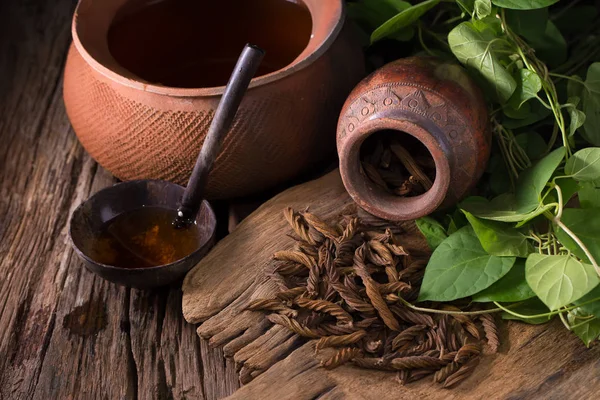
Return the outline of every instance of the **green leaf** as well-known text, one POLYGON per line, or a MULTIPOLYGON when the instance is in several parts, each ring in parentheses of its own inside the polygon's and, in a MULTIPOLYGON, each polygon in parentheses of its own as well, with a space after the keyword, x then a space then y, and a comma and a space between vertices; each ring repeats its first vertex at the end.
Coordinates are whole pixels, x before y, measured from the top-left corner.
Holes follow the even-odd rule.
POLYGON ((468 225, 468 221, 466 219, 465 215, 458 209, 456 209, 452 216, 448 216, 449 218, 447 234, 451 235, 460 229, 468 225))
POLYGON ((586 115, 586 120, 584 124, 584 131, 583 135, 586 140, 596 146, 600 146, 600 62, 595 62, 588 69, 586 79, 584 83, 583 102, 583 110, 586 115))
POLYGON ((474 4, 474 8, 475 14, 476 14, 478 19, 482 19, 490 15, 492 10, 492 7, 491 0, 475 0, 474 4))
POLYGON ((468 13, 471 17, 474 13, 474 6, 475 0, 456 0, 456 2, 461 10, 465 13, 468 13))
POLYGON ((541 300, 552 310, 556 310, 577 300, 589 292, 600 283, 600 279, 591 265, 582 263, 572 256, 560 255, 544 255, 535 253, 528 256, 526 263, 526 278, 527 282, 531 288, 541 300))
POLYGON ((565 155, 565 147, 560 147, 549 154, 530 168, 522 172, 518 180, 516 187, 516 197, 517 209, 522 213, 530 212, 538 207, 541 201, 540 194, 563 159, 565 155))
MULTIPOLYGON (((598 263, 600 259, 600 218, 598 218, 600 212, 600 208, 579 209, 567 208, 563 210, 561 218, 562 223, 577 236, 586 247, 598 263)), ((556 235, 560 242, 578 257, 585 261, 589 261, 586 255, 570 236, 557 226, 556 229, 556 235)))
POLYGON ((589 315, 578 308, 568 312, 567 318, 569 325, 574 326, 572 330, 583 342, 587 347, 600 336, 600 319, 594 317, 584 324, 585 319, 576 317, 586 317, 589 315))
MULTIPOLYGON (((523 303, 511 308, 511 311, 523 315, 530 316, 544 314, 551 312, 545 305, 544 303, 537 298, 531 298, 523 303)), ((506 320, 516 320, 530 324, 536 325, 546 323, 551 320, 553 316, 540 317, 534 318, 521 318, 513 315, 509 313, 503 312, 501 317, 506 320)))
POLYGON ((467 211, 480 218, 488 219, 496 221, 507 222, 519 222, 521 227, 526 222, 547 211, 553 209, 552 205, 539 206, 531 211, 522 211, 517 204, 516 198, 513 194, 505 193, 495 198, 490 202, 484 198, 478 197, 471 197, 466 199, 460 204, 460 208, 467 211))
POLYGON ((593 183, 589 182, 585 182, 580 185, 578 192, 579 201, 581 208, 585 209, 594 208, 600 208, 600 188, 596 187, 593 183))
POLYGON ((425 1, 405 9, 385 22, 374 31, 371 36, 371 42, 373 43, 391 35, 409 26, 415 22, 424 14, 440 2, 440 0, 425 0, 425 1))
POLYGON ((486 289, 474 295, 472 299, 475 302, 517 302, 526 300, 535 297, 535 293, 531 289, 527 283, 525 277, 525 260, 518 258, 514 265, 506 275, 486 289))
POLYGON ((583 96, 584 87, 584 83, 582 79, 577 75, 572 75, 571 78, 567 80, 567 94, 568 98, 577 98, 581 100, 583 96))
POLYGON ((542 82, 538 75, 534 72, 526 69, 520 69, 516 78, 517 86, 507 105, 516 110, 517 110, 526 102, 531 98, 535 98, 537 94, 542 88, 542 82))
POLYGON ((490 174, 489 179, 489 185, 492 192, 497 195, 507 192, 511 190, 511 183, 509 174, 502 156, 500 152, 496 152, 492 148, 492 154, 488 163, 488 168, 485 170, 490 174))
POLYGON ((439 245, 441 243, 448 237, 442 225, 434 219, 430 217, 423 217, 416 220, 415 222, 420 232, 424 235, 431 250, 435 250, 439 245))
POLYGON ((470 296, 488 287, 507 273, 515 262, 515 257, 503 257, 491 256, 485 252, 471 227, 467 226, 451 235, 439 245, 433 253, 426 269, 418 301, 430 300, 439 301, 448 301, 470 296))
POLYGON ((505 14, 507 23, 514 32, 528 40, 540 40, 544 37, 548 19, 548 8, 540 8, 542 9, 528 10, 506 10, 505 14))
MULTIPOLYGON (((380 0, 376 1, 368 0, 363 1, 348 3, 348 16, 360 26, 366 35, 365 45, 370 44, 370 36, 373 31, 390 18, 402 11, 413 6, 409 3, 401 0, 380 0)), ((400 31, 391 36, 392 39, 403 41, 409 40, 414 36, 414 31, 411 27, 400 31)))
POLYGON ((566 61, 567 57, 567 43, 561 33, 551 20, 548 19, 544 36, 540 39, 531 38, 529 42, 536 52, 536 56, 551 67, 557 67, 566 61))
POLYGON ((576 305, 578 305, 581 310, 590 315, 594 315, 600 319, 600 284, 587 294, 578 300, 573 303, 576 305))
POLYGON ((593 181, 600 178, 600 148, 596 147, 585 148, 577 152, 571 157, 568 160, 565 165, 565 173, 572 176, 576 181, 593 181))
POLYGON ((496 51, 507 49, 507 40, 497 37, 495 31, 488 25, 478 21, 477 25, 471 22, 464 22, 455 27, 448 35, 448 42, 453 53, 458 59, 462 63, 477 72, 479 78, 483 80, 493 91, 496 97, 500 103, 505 103, 511 97, 517 86, 515 80, 502 64, 502 56, 496 51))
POLYGON ((467 211, 463 210, 467 218, 474 230, 484 250, 489 254, 497 256, 508 256, 525 257, 534 250, 533 249, 526 237, 514 228, 504 223, 495 221, 485 220, 480 220, 467 211))
POLYGON ((499 7, 518 10, 525 10, 536 9, 540 8, 547 7, 558 2, 560 0, 492 0, 493 4, 499 7))
POLYGON ((503 118, 502 124, 505 128, 512 129, 516 129, 532 125, 537 122, 541 121, 548 117, 552 112, 546 108, 539 102, 532 102, 524 104, 530 106, 530 110, 528 114, 523 118, 518 119, 508 118, 503 118))
POLYGON ((406 9, 411 7, 411 4, 405 1, 399 0, 382 0, 376 1, 368 0, 364 0, 359 2, 353 2, 348 4, 348 13, 349 17, 358 22, 370 31, 371 31, 378 27, 383 23, 398 13, 406 9))
POLYGON ((570 118, 569 131, 569 136, 573 136, 578 129, 584 125, 586 117, 585 113, 574 106, 568 106, 567 109, 569 113, 570 118))
POLYGON ((536 132, 527 132, 515 136, 515 140, 520 147, 524 149, 529 159, 533 161, 537 160, 542 157, 546 150, 547 144, 544 140, 541 135, 536 132))
MULTIPOLYGON (((563 201, 566 204, 580 188, 580 186, 578 182, 571 178, 562 177, 561 179, 557 179, 555 182, 560 188, 561 190, 563 201)), ((548 196, 544 202, 548 204, 554 202, 558 202, 555 190, 548 195, 548 196)))

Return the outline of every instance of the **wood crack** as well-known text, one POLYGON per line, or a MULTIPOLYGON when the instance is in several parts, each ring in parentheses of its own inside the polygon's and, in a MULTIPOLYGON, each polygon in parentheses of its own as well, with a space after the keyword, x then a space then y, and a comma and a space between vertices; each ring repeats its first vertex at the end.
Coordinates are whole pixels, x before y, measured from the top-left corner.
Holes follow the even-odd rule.
POLYGON ((132 390, 131 397, 134 399, 138 399, 138 371, 137 366, 132 348, 132 340, 130 326, 130 305, 131 289, 127 288, 125 293, 123 305, 124 309, 124 321, 127 328, 125 332, 127 339, 125 342, 127 347, 126 351, 128 359, 128 364, 129 378, 131 381, 131 386, 132 390))
POLYGON ((327 387, 326 389, 314 397, 313 398, 312 400, 317 400, 322 399, 337 388, 338 387, 334 385, 334 386, 327 387))
POLYGON ((50 321, 48 330, 46 332, 40 354, 40 361, 38 366, 35 372, 35 381, 33 385, 34 388, 37 388, 41 374, 40 373, 45 360, 47 351, 51 341, 54 330, 56 319, 56 312, 55 308, 52 312, 51 320, 50 321))

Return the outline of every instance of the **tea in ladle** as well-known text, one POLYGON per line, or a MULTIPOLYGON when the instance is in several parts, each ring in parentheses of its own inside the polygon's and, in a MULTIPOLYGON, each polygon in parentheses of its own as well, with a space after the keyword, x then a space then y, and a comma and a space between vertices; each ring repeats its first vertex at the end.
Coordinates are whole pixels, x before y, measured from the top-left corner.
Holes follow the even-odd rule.
POLYGON ((100 191, 91 197, 74 211, 70 225, 69 234, 75 250, 88 269, 106 279, 123 285, 141 288, 149 288, 165 285, 180 278, 206 254, 214 242, 216 223, 215 214, 208 202, 202 200, 209 172, 220 150, 223 139, 229 130, 246 90, 264 55, 264 51, 253 45, 246 45, 227 84, 186 188, 173 183, 157 180, 139 180, 120 183, 100 191))

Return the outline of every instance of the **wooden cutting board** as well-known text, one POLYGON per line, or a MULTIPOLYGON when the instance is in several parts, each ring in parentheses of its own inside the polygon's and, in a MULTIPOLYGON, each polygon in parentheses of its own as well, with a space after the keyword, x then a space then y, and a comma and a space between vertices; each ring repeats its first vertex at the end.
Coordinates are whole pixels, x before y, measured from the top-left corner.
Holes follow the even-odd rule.
MULTIPOLYGON (((242 310, 252 299, 269 297, 276 292, 275 286, 264 276, 263 269, 275 251, 292 247, 293 239, 287 236, 291 231, 281 212, 287 205, 301 211, 309 207, 311 212, 326 219, 334 217, 343 209, 355 207, 343 186, 337 170, 319 179, 290 189, 270 200, 248 217, 228 236, 218 243, 205 259, 188 274, 183 284, 183 314, 188 323, 200 324, 196 332, 214 346, 222 346, 226 356, 233 358, 239 368, 241 381, 246 384, 229 398, 234 399, 395 399, 561 399, 595 399, 600 389, 600 346, 588 349, 556 320, 550 324, 535 326, 512 322, 503 325, 503 343, 498 354, 486 355, 473 375, 455 389, 447 390, 433 384, 430 378, 404 386, 397 384, 394 373, 362 370, 349 365, 330 371, 319 368, 319 359, 331 353, 323 352, 316 357, 313 344, 266 320, 262 313, 242 310)), ((415 234, 407 239, 417 247, 422 239, 411 223, 406 227, 415 234)))

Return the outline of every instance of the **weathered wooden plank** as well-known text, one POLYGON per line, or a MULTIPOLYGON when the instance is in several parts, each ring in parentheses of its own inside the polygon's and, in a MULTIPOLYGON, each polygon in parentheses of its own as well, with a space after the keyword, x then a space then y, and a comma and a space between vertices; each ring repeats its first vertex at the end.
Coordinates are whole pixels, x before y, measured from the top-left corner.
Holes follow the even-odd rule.
POLYGON ((93 398, 103 396, 110 398, 130 399, 135 397, 137 387, 135 367, 131 354, 129 334, 129 290, 113 285, 93 275, 82 267, 78 260, 72 259, 68 277, 58 307, 55 324, 36 388, 35 399, 58 398, 93 398))
POLYGON ((0 14, 0 68, 2 79, 0 102, 0 278, 0 372, 0 395, 9 398, 31 398, 56 320, 54 315, 57 297, 65 280, 65 271, 70 261, 65 228, 72 202, 87 196, 95 165, 85 158, 82 148, 75 146, 62 106, 60 85, 62 65, 69 40, 69 23, 74 1, 63 1, 56 4, 14 2, 3 2, 0 14))
MULTIPOLYGON (((68 218, 74 208, 92 193, 114 182, 110 175, 95 164, 80 146, 71 128, 62 103, 62 70, 70 38, 70 23, 76 0, 58 0, 52 3, 10 0, 0 2, 0 178, 0 327, 0 399, 63 398, 203 398, 203 376, 209 382, 214 375, 210 369, 203 368, 199 340, 194 328, 183 320, 180 309, 181 295, 179 289, 150 292, 131 291, 102 280, 86 270, 71 250, 67 235, 68 218)), ((213 352, 211 363, 224 362, 223 353, 213 352)), ((231 368, 221 374, 229 373, 229 381, 237 382, 235 371, 231 368)))
MULTIPOLYGON (((240 373, 243 383, 254 379, 232 395, 230 399, 312 399, 316 398, 373 399, 413 398, 418 399, 548 399, 593 398, 600 387, 600 345, 587 350, 576 336, 566 331, 558 320, 546 325, 534 326, 513 322, 508 324, 500 354, 485 355, 472 377, 450 391, 432 383, 430 378, 404 386, 399 386, 394 373, 363 370, 348 365, 330 371, 319 367, 319 361, 331 354, 326 349, 315 355, 314 344, 288 337, 282 327, 273 327, 258 336, 254 330, 250 339, 243 338, 250 328, 242 332, 241 327, 256 326, 255 313, 241 311, 252 298, 268 297, 269 291, 264 279, 264 266, 269 262, 273 252, 291 246, 291 240, 285 236, 290 230, 280 212, 286 205, 301 210, 309 206, 312 212, 326 219, 337 214, 348 207, 348 198, 337 172, 284 192, 269 201, 246 219, 185 277, 183 303, 184 315, 192 322, 202 322, 197 332, 205 339, 219 338, 216 342, 232 351, 234 360, 242 366, 240 373), (234 321, 231 331, 225 321, 234 321)), ((400 239, 408 250, 418 247, 419 235, 411 235, 415 225, 405 225, 406 234, 400 239)))
MULTIPOLYGON (((174 399, 204 399, 202 360, 200 350, 200 338, 196 335, 194 326, 185 321, 180 310, 182 294, 179 288, 170 290, 168 295, 164 320, 162 324, 161 345, 161 352, 165 370, 166 385, 174 399)), ((204 381, 215 379, 214 375, 209 372, 204 381)), ((230 379, 235 377, 235 372, 231 371, 229 375, 230 379)))
POLYGON ((236 391, 240 386, 234 363, 229 359, 225 359, 222 349, 218 347, 211 347, 206 340, 202 340, 200 345, 203 363, 204 387, 205 398, 208 400, 216 400, 230 395, 236 391))

